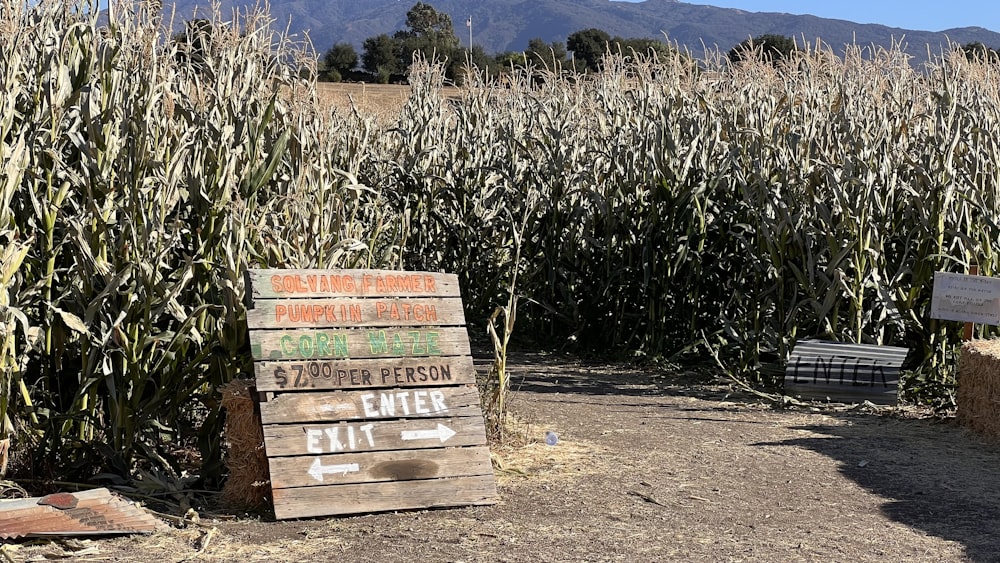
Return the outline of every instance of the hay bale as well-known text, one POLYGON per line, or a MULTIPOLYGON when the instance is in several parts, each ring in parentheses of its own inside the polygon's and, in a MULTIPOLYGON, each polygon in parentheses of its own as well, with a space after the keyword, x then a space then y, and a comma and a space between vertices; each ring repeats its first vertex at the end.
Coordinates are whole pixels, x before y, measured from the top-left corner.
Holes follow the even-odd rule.
POLYGON ((264 447, 264 438, 257 404, 252 394, 251 382, 244 380, 234 380, 221 388, 222 396, 221 406, 226 410, 225 437, 228 447, 226 462, 229 474, 222 491, 222 501, 230 506, 242 510, 257 511, 270 506, 270 485, 268 463, 264 447))
POLYGON ((956 401, 957 405, 957 420, 959 424, 989 438, 1000 439, 1000 339, 970 341, 963 346, 959 360, 957 376, 958 386, 956 401))

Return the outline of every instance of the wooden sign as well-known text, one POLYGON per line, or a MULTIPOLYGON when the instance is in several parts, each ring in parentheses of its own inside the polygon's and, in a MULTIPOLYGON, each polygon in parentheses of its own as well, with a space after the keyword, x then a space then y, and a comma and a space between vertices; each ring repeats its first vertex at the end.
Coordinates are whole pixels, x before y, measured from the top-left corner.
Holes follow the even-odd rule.
POLYGON ((931 308, 931 318, 992 325, 1000 325, 1000 278, 935 272, 931 308))
POLYGON ((284 519, 435 507, 489 504, 496 502, 496 491, 457 279, 454 275, 419 272, 356 270, 252 270, 248 271, 248 321, 257 388, 263 397, 260 405, 276 518, 284 519))

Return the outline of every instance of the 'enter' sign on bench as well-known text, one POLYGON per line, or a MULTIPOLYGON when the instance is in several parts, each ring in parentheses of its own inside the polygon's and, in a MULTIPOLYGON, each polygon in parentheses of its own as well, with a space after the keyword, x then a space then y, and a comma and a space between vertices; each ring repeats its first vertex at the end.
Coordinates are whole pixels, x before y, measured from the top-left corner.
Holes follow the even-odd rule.
POLYGON ((785 394, 810 399, 826 399, 851 402, 866 400, 879 404, 896 404, 898 397, 898 387, 900 370, 908 352, 906 348, 886 346, 866 345, 817 340, 804 340, 796 343, 790 355, 784 378, 785 394))

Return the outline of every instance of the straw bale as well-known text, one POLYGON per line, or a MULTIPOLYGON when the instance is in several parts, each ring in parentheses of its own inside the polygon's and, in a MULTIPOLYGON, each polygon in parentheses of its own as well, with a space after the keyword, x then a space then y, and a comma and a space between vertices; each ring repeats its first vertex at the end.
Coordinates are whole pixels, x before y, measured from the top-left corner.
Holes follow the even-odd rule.
POLYGON ((1000 339, 974 341, 964 344, 958 364, 957 416, 959 424, 989 438, 1000 439, 1000 339))
POLYGON ((222 396, 222 407, 226 410, 225 437, 228 447, 226 458, 229 475, 222 491, 222 501, 232 507, 244 510, 259 510, 270 505, 270 485, 268 464, 264 447, 264 438, 257 405, 253 397, 251 383, 245 380, 235 380, 221 388, 222 396))

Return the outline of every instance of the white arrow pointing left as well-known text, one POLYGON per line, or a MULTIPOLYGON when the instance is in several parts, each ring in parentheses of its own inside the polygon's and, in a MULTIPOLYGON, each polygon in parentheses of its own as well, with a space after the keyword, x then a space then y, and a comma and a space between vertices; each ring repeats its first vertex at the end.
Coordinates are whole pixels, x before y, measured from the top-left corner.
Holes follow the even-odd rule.
POLYGON ((324 413, 332 413, 349 411, 353 411, 355 408, 353 404, 349 403, 342 403, 340 404, 325 404, 319 405, 318 410, 324 413))
POLYGON ((348 473, 361 471, 358 463, 331 465, 323 465, 320 458, 316 458, 310 467, 308 473, 319 482, 324 482, 324 474, 341 474, 345 475, 348 473))

